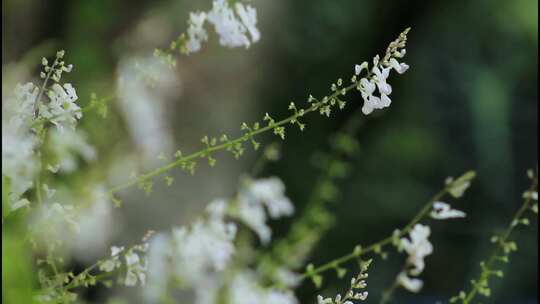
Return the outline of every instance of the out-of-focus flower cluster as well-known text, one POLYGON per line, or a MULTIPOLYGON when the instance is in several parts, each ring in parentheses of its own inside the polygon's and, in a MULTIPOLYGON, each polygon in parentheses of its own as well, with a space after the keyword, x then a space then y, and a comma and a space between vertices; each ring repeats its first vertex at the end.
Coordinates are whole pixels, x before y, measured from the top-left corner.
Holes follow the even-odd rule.
POLYGON ((211 10, 207 12, 200 12, 190 13, 189 24, 186 40, 181 40, 182 45, 180 47, 182 52, 188 54, 196 52, 200 50, 203 42, 208 41, 208 34, 204 26, 207 21, 214 26, 215 31, 218 35, 220 44, 227 47, 243 47, 247 48, 252 44, 258 42, 260 38, 260 33, 257 27, 257 12, 252 6, 237 2, 232 7, 229 0, 214 0, 213 5, 211 10))
POLYGON ((244 181, 236 197, 229 200, 219 199, 215 200, 208 205, 203 218, 198 219, 188 227, 174 228, 170 234, 162 233, 156 235, 150 245, 148 257, 148 284, 145 289, 146 302, 155 303, 166 294, 168 285, 171 280, 178 282, 181 289, 195 289, 195 303, 201 304, 214 303, 222 295, 221 291, 227 289, 228 303, 263 303, 270 304, 285 303, 297 303, 292 293, 271 288, 264 288, 257 273, 248 269, 238 261, 234 262, 238 250, 235 243, 239 230, 242 226, 250 228, 264 245, 270 240, 271 232, 267 222, 269 218, 274 219, 291 215, 295 209, 285 194, 285 188, 281 180, 275 177, 244 181))
POLYGON ((42 167, 47 168, 54 174, 60 169, 66 172, 73 171, 77 165, 75 159, 80 155, 86 160, 91 160, 95 158, 95 150, 87 143, 84 134, 75 129, 76 123, 82 116, 82 110, 76 102, 78 98, 75 88, 69 83, 60 84, 62 73, 72 71, 72 65, 68 65, 63 61, 64 51, 59 51, 51 65, 45 57, 42 61, 43 69, 40 75, 43 80, 43 84, 38 86, 30 82, 23 85, 18 84, 13 94, 4 99, 2 106, 2 167, 3 185, 8 185, 8 212, 13 211, 30 203, 29 198, 24 195, 32 188, 36 186, 35 180, 39 175, 42 167), (38 151, 44 142, 49 142, 50 152, 50 159, 56 159, 56 163, 42 163, 42 152, 38 151), (48 126, 54 126, 47 135, 48 126), (51 141, 46 141, 49 136, 51 141), (52 80, 53 84, 49 85, 52 80))

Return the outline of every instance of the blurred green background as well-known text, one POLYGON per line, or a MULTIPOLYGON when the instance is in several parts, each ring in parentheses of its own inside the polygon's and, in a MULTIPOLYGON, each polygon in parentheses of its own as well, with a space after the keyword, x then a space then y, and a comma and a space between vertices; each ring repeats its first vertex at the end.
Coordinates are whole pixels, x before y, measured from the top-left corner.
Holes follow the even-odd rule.
MULTIPOLYGON (((328 93, 330 83, 338 77, 350 77, 354 65, 384 52, 386 45, 408 26, 412 26, 405 61, 412 67, 405 75, 391 77, 393 103, 390 108, 362 118, 365 122, 357 136, 361 148, 353 161, 353 172, 343 184, 339 203, 332 207, 339 221, 314 251, 312 262, 318 264, 349 252, 357 243, 367 244, 386 236, 396 227, 404 225, 428 199, 442 187, 444 179, 474 168, 479 175, 465 197, 452 203, 469 214, 466 219, 432 224, 434 254, 428 257, 426 271, 421 275, 426 284, 420 296, 414 296, 398 290, 396 303, 432 303, 436 300, 445 300, 467 286, 479 271, 478 262, 490 253, 489 237, 495 232, 502 230, 521 203, 521 194, 528 186, 525 170, 537 167, 538 53, 538 2, 533 0, 501 1, 365 1, 355 0, 267 1, 257 0, 252 3, 257 8, 262 40, 248 49, 226 49, 217 45, 215 33, 199 53, 179 59, 175 73, 179 79, 166 101, 166 125, 172 132, 175 144, 184 151, 194 151, 205 134, 217 135, 222 131, 237 134, 240 123, 255 121, 268 112, 277 118, 286 115, 290 100, 302 105, 309 93, 318 96, 328 93)), ((189 11, 209 9, 211 1, 155 1, 83 0, 55 1, 3 0, 3 20, 2 57, 3 71, 22 79, 36 78, 41 56, 52 56, 57 49, 67 50, 67 60, 76 67, 66 79, 76 85, 83 105, 91 92, 107 97, 116 84, 117 66, 123 56, 151 53, 155 47, 164 47, 185 29, 189 11)), ((188 223, 213 197, 227 197, 234 193, 239 176, 252 168, 258 155, 251 152, 237 162, 228 155, 219 155, 217 168, 201 167, 194 178, 175 171, 176 184, 171 189, 157 184, 155 194, 145 198, 136 190, 124 195, 125 207, 114 211, 118 220, 110 244, 134 242, 148 229, 167 230, 171 225, 188 223)), ((299 211, 306 202, 318 173, 310 160, 315 151, 328 151, 328 138, 362 103, 359 95, 349 95, 347 109, 328 120, 315 115, 306 118, 306 131, 290 130, 282 150, 282 161, 266 167, 262 176, 277 175, 284 180, 289 195, 299 211)), ((520 250, 512 255, 503 280, 493 279, 493 297, 482 303, 536 303, 538 278, 537 221, 533 219, 531 228, 520 229, 516 238, 520 250)), ((114 112, 106 120, 90 115, 82 123, 104 162, 119 156, 133 144, 126 132, 122 117, 114 112)), ((403 263, 403 257, 392 252, 385 267, 373 267, 368 281, 373 303, 379 296, 379 291, 389 286, 403 263)), ((316 291, 309 282, 298 293, 302 303, 314 303, 316 291)), ((329 292, 346 284, 329 274, 323 287, 329 292)), ((91 290, 86 297, 100 304, 109 292, 103 290, 91 290)), ((290 220, 275 223, 275 237, 285 234, 290 220)), ((266 143, 276 139, 268 135, 266 143)))

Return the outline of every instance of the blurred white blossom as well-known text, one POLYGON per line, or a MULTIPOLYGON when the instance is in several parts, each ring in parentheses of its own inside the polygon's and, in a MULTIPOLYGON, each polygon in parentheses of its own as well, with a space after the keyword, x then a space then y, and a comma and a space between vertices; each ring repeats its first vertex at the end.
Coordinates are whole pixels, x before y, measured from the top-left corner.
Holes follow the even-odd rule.
POLYGON ((421 289, 423 286, 423 282, 421 279, 409 277, 405 271, 403 271, 398 274, 397 281, 397 283, 405 289, 414 293, 418 293, 421 289))
POLYGON ((108 243, 115 231, 114 227, 113 206, 107 194, 105 186, 101 184, 90 185, 89 190, 85 192, 83 196, 78 200, 77 213, 76 218, 80 232, 75 235, 71 235, 71 242, 73 245, 75 255, 82 260, 89 261, 96 258, 101 251, 106 248, 108 243))
POLYGON ((266 223, 267 219, 265 210, 265 206, 271 219, 275 219, 285 216, 290 216, 294 211, 294 207, 290 201, 285 195, 285 187, 281 180, 275 177, 260 179, 252 181, 247 181, 245 185, 240 192, 238 196, 238 217, 252 229, 256 232, 263 243, 268 243, 272 234, 266 223))
POLYGON ((435 219, 441 220, 453 218, 462 218, 466 217, 466 214, 462 211, 454 209, 451 208, 451 206, 443 202, 438 201, 433 203, 433 209, 430 214, 431 217, 435 219))
POLYGON ((146 303, 154 303, 158 302, 161 296, 166 293, 167 280, 169 279, 168 272, 168 259, 171 254, 171 244, 167 236, 161 233, 153 237, 149 244, 148 258, 147 281, 146 287, 143 289, 143 293, 146 303))
POLYGON ((33 186, 33 182, 39 166, 39 160, 36 155, 34 150, 38 144, 38 139, 31 130, 31 125, 34 114, 34 107, 39 89, 31 83, 23 85, 18 84, 16 88, 12 94, 3 99, 2 106, 2 175, 9 180, 10 187, 9 192, 9 201, 12 207, 21 200, 21 195, 33 186))
POLYGON ((420 224, 416 224, 410 232, 409 234, 410 240, 406 238, 401 238, 400 243, 401 248, 407 252, 409 256, 407 262, 415 268, 410 270, 410 273, 414 275, 419 275, 423 270, 425 266, 424 258, 429 255, 433 252, 433 247, 428 238, 430 234, 430 227, 420 224))
POLYGON ((225 268, 231 259, 235 250, 233 242, 236 232, 236 226, 231 223, 225 223, 221 218, 213 218, 208 221, 198 220, 189 228, 184 227, 173 229, 173 237, 175 245, 174 252, 174 259, 176 264, 177 274, 184 281, 190 285, 196 283, 212 272, 221 271, 225 268))
POLYGON ((201 48, 201 43, 208 39, 208 34, 204 28, 204 24, 206 20, 207 16, 205 12, 200 12, 198 13, 190 13, 189 26, 187 31, 188 39, 186 45, 187 54, 199 51, 201 48))
POLYGON ((86 161, 92 161, 96 159, 97 153, 94 147, 87 143, 86 136, 82 131, 70 129, 66 129, 62 131, 58 130, 52 130, 49 132, 50 136, 50 143, 49 141, 50 148, 56 159, 56 164, 61 172, 65 172, 67 173, 72 172, 78 168, 78 159, 80 157, 86 161))
POLYGON ((177 79, 173 72, 157 59, 152 57, 148 58, 139 57, 127 59, 121 62, 119 69, 119 84, 118 88, 119 104, 126 121, 131 136, 142 156, 145 166, 151 167, 158 164, 157 156, 161 153, 168 155, 172 153, 174 146, 172 134, 167 122, 165 103, 165 93, 172 88, 177 79))
MULTIPOLYGON (((160 234, 150 243, 148 271, 148 290, 144 292, 148 302, 154 303, 165 290, 169 275, 179 280, 184 288, 193 288, 195 292, 195 304, 214 304, 223 287, 229 289, 229 304, 254 303, 297 303, 295 298, 290 293, 269 289, 265 289, 257 282, 258 278, 253 272, 244 270, 240 273, 234 272, 234 278, 230 278, 231 272, 237 265, 232 262, 236 255, 235 239, 238 227, 234 219, 242 221, 249 228, 260 234, 257 229, 264 228, 265 233, 264 237, 270 238, 271 232, 266 223, 267 217, 274 218, 292 214, 294 209, 290 201, 284 194, 285 187, 277 177, 249 181, 242 186, 236 199, 229 200, 219 199, 213 200, 206 208, 204 215, 186 227, 175 228, 170 235, 160 234), (252 222, 255 211, 257 218, 252 222), (239 292, 243 290, 250 293, 239 292)), ((286 268, 279 268, 279 280, 287 287, 296 286, 299 281, 299 276, 286 268)))
POLYGON ((297 299, 292 294, 274 289, 264 289, 257 283, 258 281, 255 274, 249 271, 243 271, 235 274, 231 281, 229 288, 229 298, 227 302, 233 304, 250 304, 254 303, 267 304, 294 304, 298 303, 297 299))
POLYGON ((257 11, 251 6, 237 1, 232 8, 228 0, 214 0, 211 9, 207 12, 202 12, 190 13, 190 17, 188 23, 187 37, 184 47, 187 54, 193 53, 199 51, 203 42, 208 40, 208 32, 203 28, 206 21, 213 25, 215 31, 219 37, 219 43, 223 46, 234 48, 235 47, 243 47, 248 48, 250 45, 259 41, 261 36, 257 26, 257 11))

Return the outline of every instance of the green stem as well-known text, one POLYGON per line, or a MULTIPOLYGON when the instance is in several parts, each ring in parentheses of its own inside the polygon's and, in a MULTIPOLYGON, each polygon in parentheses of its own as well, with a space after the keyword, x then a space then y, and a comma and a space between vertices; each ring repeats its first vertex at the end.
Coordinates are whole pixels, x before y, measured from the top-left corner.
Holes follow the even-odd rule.
MULTIPOLYGON (((236 144, 248 141, 251 137, 274 129, 296 120, 304 115, 314 111, 325 104, 321 101, 313 103, 309 108, 303 110, 303 114, 300 116, 300 111, 284 119, 256 130, 253 130, 237 138, 218 145, 212 146, 185 156, 180 158, 175 161, 142 175, 123 184, 114 187, 109 190, 110 195, 137 184, 138 183, 158 176, 170 170, 195 159, 209 155, 214 152, 226 149, 235 145, 236 144)), ((329 96, 328 95, 328 100, 338 97, 343 91, 338 89, 338 90, 329 96)), ((356 82, 344 88, 346 93, 347 92, 354 88, 359 84, 356 82)))
MULTIPOLYGON (((507 241, 514 229, 517 225, 515 224, 522 216, 525 211, 530 208, 530 204, 533 200, 530 196, 526 198, 523 204, 515 214, 512 220, 504 232, 498 240, 499 246, 496 247, 491 255, 487 261, 485 265, 485 269, 492 269, 499 256, 499 252, 504 249, 502 247, 507 241)), ((462 301, 463 304, 467 304, 471 302, 479 291, 480 284, 473 284, 473 288, 466 296, 462 301)), ((528 191, 537 191, 538 182, 537 177, 534 177, 531 186, 528 191)), ((487 280, 491 273, 487 271, 482 271, 480 278, 477 283, 483 280, 487 280)))
POLYGON ((341 257, 331 261, 316 268, 309 272, 301 273, 300 280, 303 280, 313 275, 318 274, 331 269, 335 269, 338 266, 351 260, 360 258, 362 256, 380 249, 385 246, 392 243, 395 237, 401 237, 409 233, 413 226, 419 222, 430 211, 434 202, 443 198, 448 193, 448 189, 446 186, 445 188, 433 196, 430 201, 423 206, 423 207, 407 225, 401 230, 397 236, 391 235, 358 251, 354 251, 341 257))
MULTIPOLYGON (((399 286, 397 279, 397 277, 393 282, 391 286, 387 289, 382 292, 381 301, 380 299, 380 304, 384 304, 389 303, 389 302, 392 298, 393 294, 399 286)), ((398 275, 402 272, 406 270, 407 264, 408 263, 405 263, 402 268, 398 275)))
POLYGON ((396 289, 397 289, 398 285, 396 281, 394 281, 390 288, 389 288, 383 292, 381 299, 380 304, 384 304, 389 303, 390 299, 391 301, 392 296, 396 289))
POLYGON ((41 87, 40 88, 38 95, 34 103, 34 118, 38 119, 39 110, 38 103, 41 99, 46 89, 48 81, 49 81, 50 77, 55 70, 55 68, 58 63, 58 57, 56 57, 53 63, 53 64, 50 68, 49 72, 47 72, 46 77, 41 87))

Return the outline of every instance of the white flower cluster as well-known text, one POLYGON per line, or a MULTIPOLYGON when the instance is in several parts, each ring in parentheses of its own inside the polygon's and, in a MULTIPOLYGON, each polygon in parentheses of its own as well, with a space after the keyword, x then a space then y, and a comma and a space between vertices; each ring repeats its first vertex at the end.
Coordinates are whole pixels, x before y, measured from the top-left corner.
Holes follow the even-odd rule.
POLYGON ((240 191, 236 205, 237 217, 241 220, 248 226, 256 232, 263 244, 267 244, 271 237, 271 231, 266 223, 267 219, 265 207, 270 218, 275 219, 285 216, 289 216, 293 214, 294 208, 291 202, 284 194, 285 187, 281 180, 274 177, 251 181, 247 181, 246 186, 240 191))
POLYGON ((409 234, 410 240, 406 238, 401 238, 400 243, 398 248, 407 252, 409 256, 406 263, 413 268, 400 272, 397 278, 397 282, 406 289, 412 292, 419 292, 423 285, 422 279, 412 278, 408 275, 417 276, 421 274, 425 267, 424 258, 433 252, 433 247, 428 238, 430 234, 430 227, 420 224, 416 224, 410 232, 409 234))
MULTIPOLYGON (((59 50, 54 61, 50 66, 47 59, 43 58, 42 63, 44 67, 40 77, 44 79, 43 85, 39 87, 32 83, 18 84, 15 89, 13 94, 4 99, 2 105, 2 170, 3 182, 9 184, 9 191, 8 195, 10 210, 14 210, 29 203, 27 199, 21 196, 34 186, 34 180, 39 170, 41 163, 36 151, 43 139, 38 136, 40 126, 50 123, 55 125, 59 132, 65 131, 65 126, 74 129, 76 123, 82 116, 80 107, 75 103, 78 97, 73 86, 68 83, 62 85, 59 83, 63 72, 69 72, 73 69, 71 65, 66 65, 63 60, 64 52, 59 50), (55 82, 52 86, 46 86, 50 78, 55 82), (47 96, 49 100, 42 100, 43 95, 47 96)), ((77 139, 80 147, 82 142, 77 139)), ((69 138, 74 139, 75 135, 69 138)))
POLYGON ((56 82, 47 93, 50 102, 46 104, 42 103, 39 103, 39 113, 41 117, 56 125, 59 130, 63 130, 65 126, 70 128, 75 130, 76 121, 82 117, 81 109, 75 102, 78 98, 78 97, 74 88, 71 84, 67 83, 62 86, 56 82))
POLYGON ((434 219, 441 220, 455 218, 462 218, 466 217, 466 216, 465 212, 451 208, 451 206, 446 203, 438 201, 433 203, 433 210, 431 211, 430 216, 434 219))
MULTIPOLYGON (((175 245, 173 258, 176 265, 177 273, 181 275, 182 281, 186 281, 190 285, 194 284, 201 281, 210 273, 223 271, 231 259, 235 248, 233 242, 236 235, 236 225, 232 223, 228 223, 224 222, 224 218, 212 213, 207 221, 199 220, 192 225, 189 230, 185 227, 173 229, 173 237, 175 245)), ((224 203, 221 200, 218 204, 224 203)))
POLYGON ((371 114, 374 109, 382 109, 390 106, 391 100, 389 96, 392 92, 392 86, 386 82, 392 68, 398 73, 402 74, 408 70, 409 66, 404 63, 400 63, 398 59, 403 58, 406 53, 405 47, 407 39, 406 36, 408 30, 406 30, 394 41, 390 44, 383 59, 376 55, 373 60, 373 66, 370 72, 368 62, 364 62, 359 65, 355 65, 355 74, 352 79, 353 83, 357 82, 357 78, 364 69, 368 70, 367 76, 359 80, 357 87, 361 94, 364 101, 362 112, 366 115, 371 114), (378 88, 379 96, 373 95, 378 88))
POLYGON ((34 106, 40 89, 30 82, 24 85, 18 84, 14 91, 13 96, 4 99, 2 105, 2 171, 3 179, 9 179, 9 194, 10 208, 16 211, 16 207, 27 201, 21 198, 22 194, 33 186, 33 180, 38 168, 39 162, 35 156, 34 150, 39 140, 31 130, 31 125, 34 115, 34 106))
POLYGON ((274 218, 292 214, 294 209, 290 201, 284 194, 284 185, 277 177, 247 181, 240 190, 237 198, 229 201, 219 199, 212 202, 207 206, 204 218, 198 219, 189 227, 174 228, 171 235, 158 234, 150 245, 149 255, 148 285, 145 291, 146 302, 154 303, 165 292, 168 279, 172 277, 181 282, 183 287, 188 288, 196 286, 196 303, 200 304, 213 303, 222 288, 230 288, 228 303, 234 304, 251 303, 264 303, 268 304, 281 303, 297 303, 295 297, 288 293, 260 287, 255 274, 245 270, 239 272, 231 270, 235 265, 231 262, 236 253, 235 242, 238 226, 231 220, 236 219, 255 231, 263 242, 269 241, 271 231, 266 223, 267 217, 274 218), (234 278, 230 277, 230 271, 234 272, 234 278), (251 302, 247 299, 257 299, 251 302), (163 261, 169 261, 170 265, 163 261))
POLYGON ((152 167, 157 166, 161 162, 155 157, 161 153, 172 154, 174 146, 174 141, 168 121, 166 109, 167 93, 177 89, 178 79, 171 69, 167 68, 154 57, 131 57, 122 60, 118 68, 118 105, 125 120, 132 139, 135 144, 145 166, 152 167))
POLYGON ((292 293, 281 291, 274 289, 263 289, 257 282, 257 276, 252 271, 243 271, 235 274, 230 283, 229 288, 230 291, 226 303, 237 304, 250 304, 254 303, 267 304, 297 304, 298 302, 292 293))
POLYGON ((367 288, 367 284, 366 280, 368 277, 367 271, 370 264, 371 264, 371 260, 368 261, 361 261, 360 264, 361 269, 359 274, 351 279, 350 283, 350 287, 346 294, 342 298, 341 294, 337 294, 334 299, 330 298, 326 298, 320 295, 317 296, 317 304, 354 304, 354 301, 365 301, 368 297, 368 291, 358 291, 367 288))
POLYGON ((187 40, 185 46, 185 50, 187 54, 193 53, 199 51, 202 43, 208 39, 208 34, 204 27, 206 20, 213 25, 217 34, 219 35, 219 41, 221 45, 228 47, 244 47, 248 48, 252 43, 256 43, 260 38, 260 33, 256 26, 257 22, 257 13, 255 9, 249 5, 245 5, 239 2, 235 3, 234 9, 229 5, 229 1, 225 0, 214 0, 213 5, 211 10, 207 12, 190 13, 189 26, 187 32, 187 40))
POLYGON ((33 233, 39 236, 36 243, 41 246, 46 247, 51 239, 61 241, 63 249, 71 250, 79 259, 90 261, 97 257, 106 246, 113 229, 112 206, 103 184, 89 184, 83 190, 75 191, 67 187, 54 188, 46 184, 42 184, 41 190, 43 194, 42 204, 35 211, 32 215, 30 224, 37 230, 33 233))
POLYGON ((61 172, 69 173, 75 171, 78 166, 78 158, 81 157, 86 161, 92 161, 96 159, 97 153, 94 147, 87 143, 85 132, 77 130, 67 129, 62 132, 57 130, 51 130, 49 136, 49 146, 57 161, 55 165, 51 168, 56 168, 61 172))
POLYGON ((111 257, 100 262, 99 267, 100 270, 106 272, 112 272, 123 267, 124 267, 125 277, 117 281, 123 285, 128 286, 145 285, 147 265, 146 253, 148 249, 148 243, 134 246, 127 250, 123 247, 119 247, 115 246, 111 247, 111 257))

